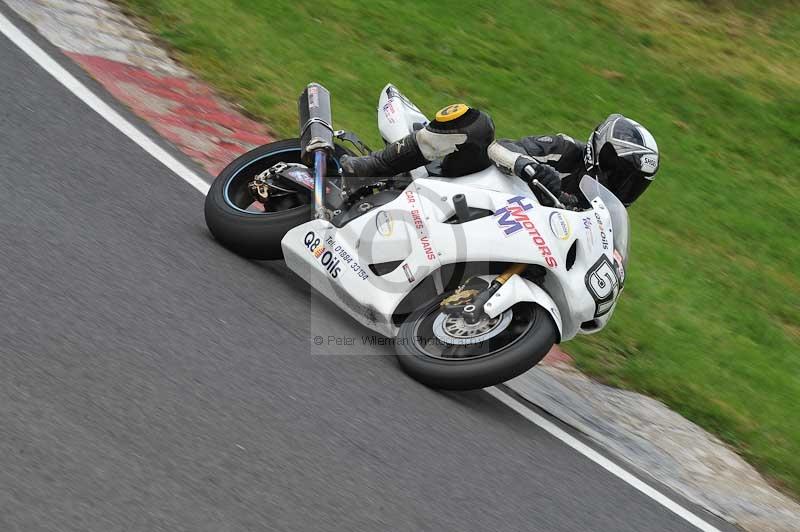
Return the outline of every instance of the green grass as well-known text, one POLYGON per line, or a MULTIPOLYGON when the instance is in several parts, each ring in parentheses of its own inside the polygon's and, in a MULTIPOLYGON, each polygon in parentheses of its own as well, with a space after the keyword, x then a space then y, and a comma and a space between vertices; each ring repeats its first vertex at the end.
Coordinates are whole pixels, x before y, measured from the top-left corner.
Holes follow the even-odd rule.
POLYGON ((621 112, 649 126, 662 148, 662 169, 657 181, 631 211, 633 228, 632 261, 626 292, 607 331, 567 344, 581 368, 604 381, 652 395, 723 438, 790 492, 800 493, 800 279, 800 214, 800 12, 797 2, 713 1, 708 2, 609 0, 603 2, 506 0, 489 4, 472 0, 379 1, 233 0, 122 0, 131 11, 143 17, 184 63, 283 136, 296 136, 296 98, 308 80, 319 80, 333 92, 335 125, 355 130, 374 145, 379 145, 374 112, 380 88, 391 80, 429 115, 448 103, 462 101, 490 112, 502 137, 563 132, 584 139, 594 125, 611 112, 621 112))

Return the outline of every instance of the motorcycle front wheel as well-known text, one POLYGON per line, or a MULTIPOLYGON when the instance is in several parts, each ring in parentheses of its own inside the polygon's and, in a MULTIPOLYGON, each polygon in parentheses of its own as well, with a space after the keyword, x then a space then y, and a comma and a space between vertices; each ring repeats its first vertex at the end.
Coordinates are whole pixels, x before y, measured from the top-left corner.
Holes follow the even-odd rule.
MULTIPOLYGON (((299 139, 288 139, 267 144, 256 148, 242 155, 229 164, 214 181, 206 197, 204 209, 206 224, 217 241, 235 253, 247 258, 259 260, 279 259, 283 257, 281 245, 281 240, 289 230, 312 219, 312 192, 305 190, 285 190, 271 195, 265 204, 254 200, 248 185, 257 174, 280 162, 299 163, 301 151, 299 139)), ((337 144, 335 156, 329 167, 336 170, 340 156, 349 152, 337 144)))
POLYGON ((521 374, 533 367, 546 355, 558 338, 557 328, 548 312, 540 306, 530 303, 519 303, 492 320, 486 316, 474 324, 469 324, 462 318, 445 314, 440 308, 440 300, 450 294, 445 294, 413 313, 401 325, 396 342, 396 348, 399 362, 404 371, 414 379, 432 388, 451 390, 466 390, 483 388, 504 382, 521 374))

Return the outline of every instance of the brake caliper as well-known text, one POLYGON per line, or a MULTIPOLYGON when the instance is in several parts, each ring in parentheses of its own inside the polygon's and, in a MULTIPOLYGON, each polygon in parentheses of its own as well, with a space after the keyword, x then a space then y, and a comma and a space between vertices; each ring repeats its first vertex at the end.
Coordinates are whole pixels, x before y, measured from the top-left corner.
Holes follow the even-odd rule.
POLYGON ((250 191, 254 198, 262 203, 267 201, 269 197, 269 188, 267 180, 271 176, 270 172, 271 168, 256 175, 248 185, 250 191))
POLYGON ((473 289, 467 289, 462 285, 452 294, 441 301, 440 306, 445 309, 452 310, 456 307, 462 307, 472 301, 472 300, 479 292, 479 290, 473 289))

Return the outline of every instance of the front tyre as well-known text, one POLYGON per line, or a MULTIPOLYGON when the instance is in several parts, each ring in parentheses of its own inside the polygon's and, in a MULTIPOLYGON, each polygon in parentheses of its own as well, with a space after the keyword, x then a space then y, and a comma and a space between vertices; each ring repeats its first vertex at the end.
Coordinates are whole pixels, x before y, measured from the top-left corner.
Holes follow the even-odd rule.
MULTIPOLYGON (((312 219, 312 192, 305 190, 286 190, 271 196, 266 203, 255 202, 248 185, 257 174, 280 162, 300 163, 301 150, 299 139, 288 139, 267 144, 256 148, 242 155, 229 164, 214 181, 205 199, 205 220, 210 231, 217 241, 235 253, 246 258, 261 260, 279 259, 283 257, 281 245, 281 240, 289 230, 312 219)), ((338 160, 347 150, 337 145, 334 159, 329 166, 335 168, 338 160)))
POLYGON ((417 381, 433 388, 452 390, 478 389, 502 383, 523 373, 537 364, 547 353, 558 338, 557 328, 548 312, 540 306, 530 303, 519 303, 493 319, 484 316, 477 324, 467 324, 462 318, 449 316, 441 311, 439 304, 441 297, 416 311, 401 325, 396 344, 399 363, 405 372, 417 381))

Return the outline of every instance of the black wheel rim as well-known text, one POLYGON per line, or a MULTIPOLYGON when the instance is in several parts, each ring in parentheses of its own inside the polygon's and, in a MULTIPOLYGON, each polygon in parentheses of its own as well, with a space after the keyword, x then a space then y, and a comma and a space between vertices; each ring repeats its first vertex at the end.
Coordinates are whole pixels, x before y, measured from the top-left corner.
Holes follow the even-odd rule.
MULTIPOLYGON (((284 190, 275 190, 271 188, 270 198, 266 204, 256 201, 249 189, 248 185, 257 174, 280 162, 300 163, 300 148, 287 148, 265 154, 250 161, 245 165, 236 170, 225 182, 223 188, 224 201, 232 208, 244 214, 259 216, 263 216, 296 209, 306 208, 311 202, 311 192, 304 189, 294 189, 290 185, 284 190)), ((329 158, 329 168, 338 173, 339 166, 337 161, 333 158, 329 158)))
POLYGON ((488 357, 495 355, 513 345, 526 335, 536 324, 532 306, 528 304, 518 304, 513 307, 513 316, 511 321, 504 330, 492 338, 473 344, 450 344, 438 339, 433 330, 435 320, 440 313, 440 308, 438 302, 427 309, 414 325, 412 338, 410 340, 419 352, 427 357, 439 360, 454 362, 471 360, 488 357))

